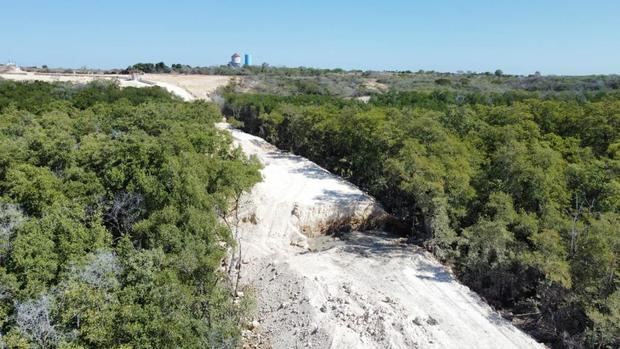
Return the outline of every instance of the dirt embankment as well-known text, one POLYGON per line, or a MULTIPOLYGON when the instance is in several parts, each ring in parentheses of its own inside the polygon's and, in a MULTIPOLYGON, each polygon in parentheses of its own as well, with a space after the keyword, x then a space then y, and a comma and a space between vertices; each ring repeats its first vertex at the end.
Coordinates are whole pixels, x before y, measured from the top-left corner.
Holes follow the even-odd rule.
POLYGON ((2 79, 18 81, 31 81, 56 82, 66 82, 83 84, 99 80, 110 81, 118 81, 121 87, 147 87, 152 85, 150 85, 140 81, 131 79, 131 77, 127 75, 99 74, 65 74, 23 72, 19 73, 0 73, 0 78, 2 79))
POLYGON ((258 305, 256 319, 245 334, 249 342, 260 347, 287 348, 305 347, 324 348, 535 348, 542 346, 502 318, 473 292, 457 282, 451 274, 428 253, 384 232, 376 231, 343 233, 337 238, 320 234, 343 225, 355 228, 386 215, 376 201, 354 186, 306 159, 280 151, 261 139, 219 124, 231 132, 234 140, 248 155, 255 155, 264 165, 262 181, 242 200, 240 231, 242 284, 255 288, 258 305))
POLYGON ((87 83, 98 80, 118 81, 122 87, 146 87, 156 85, 163 88, 187 101, 198 99, 209 100, 213 97, 216 90, 220 87, 226 86, 229 82, 231 78, 226 76, 187 75, 171 74, 148 74, 140 75, 138 80, 134 80, 130 75, 102 74, 63 74, 22 72, 18 73, 12 72, 0 72, 0 78, 9 80, 22 81, 68 82, 77 83, 87 83))
POLYGON ((146 74, 142 76, 142 80, 155 82, 159 85, 165 87, 166 85, 180 88, 191 95, 193 99, 198 99, 211 100, 216 90, 220 87, 225 86, 230 82, 231 76, 201 75, 162 74, 146 74), (158 83, 164 83, 161 85, 158 83))

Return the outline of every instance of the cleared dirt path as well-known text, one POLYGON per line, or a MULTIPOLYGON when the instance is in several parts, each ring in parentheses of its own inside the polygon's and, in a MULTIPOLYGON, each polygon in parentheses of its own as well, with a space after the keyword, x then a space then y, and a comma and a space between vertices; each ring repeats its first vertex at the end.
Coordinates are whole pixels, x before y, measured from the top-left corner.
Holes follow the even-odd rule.
POLYGON ((182 89, 184 91, 179 94, 183 94, 187 93, 192 96, 192 99, 198 99, 211 100, 215 92, 218 88, 226 85, 231 81, 231 76, 204 75, 192 75, 170 74, 144 74, 143 79, 148 81, 152 81, 163 87, 160 83, 170 86, 174 86, 182 89))
POLYGON ((130 79, 130 77, 126 75, 96 74, 89 75, 83 74, 49 74, 41 73, 23 72, 21 73, 1 73, 0 78, 8 80, 23 81, 33 81, 56 82, 87 83, 98 80, 118 81, 121 87, 148 87, 148 84, 130 79))
POLYGON ((79 83, 86 83, 98 80, 118 81, 121 87, 145 87, 156 85, 163 88, 187 101, 199 99, 210 100, 218 88, 228 84, 231 78, 227 76, 190 75, 170 74, 145 74, 140 77, 140 80, 132 80, 129 75, 102 74, 94 74, 90 75, 82 74, 52 74, 25 72, 18 73, 0 73, 0 78, 9 80, 22 81, 68 82, 79 83))
POLYGON ((278 348, 310 347, 322 348, 534 348, 542 346, 503 319, 473 292, 459 283, 431 255, 384 232, 347 233, 338 239, 327 237, 310 238, 331 224, 346 219, 358 223, 370 216, 382 215, 382 209, 373 199, 355 187, 304 158, 279 151, 263 140, 220 123, 221 128, 229 129, 235 142, 249 155, 255 155, 265 166, 262 172, 264 179, 244 199, 241 210, 242 283, 255 287, 258 301, 258 331, 263 345, 278 348))

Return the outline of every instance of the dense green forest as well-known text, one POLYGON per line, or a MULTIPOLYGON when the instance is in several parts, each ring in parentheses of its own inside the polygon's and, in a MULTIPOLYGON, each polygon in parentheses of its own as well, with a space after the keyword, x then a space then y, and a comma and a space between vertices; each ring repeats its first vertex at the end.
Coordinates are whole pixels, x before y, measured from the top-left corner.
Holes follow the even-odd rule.
POLYGON ((121 88, 111 83, 93 83, 85 86, 73 85, 0 81, 0 348, 233 348, 238 346, 240 334, 239 323, 247 307, 246 300, 233 298, 225 275, 220 270, 221 259, 233 242, 230 231, 217 217, 227 210, 231 198, 260 180, 257 163, 233 148, 228 134, 215 129, 214 122, 221 120, 220 110, 208 103, 184 103, 158 88, 121 88))
POLYGON ((356 184, 376 197, 398 219, 386 228, 409 236, 451 265, 459 278, 515 323, 539 340, 557 348, 620 348, 620 95, 610 90, 587 93, 571 87, 567 93, 542 94, 524 89, 502 92, 455 91, 448 89, 427 91, 391 92, 372 98, 368 104, 318 94, 282 96, 228 93, 223 111, 247 131, 260 136, 281 148, 305 156, 356 184))
MULTIPOLYGON (((509 75, 496 75, 488 73, 443 73, 430 71, 408 72, 397 72, 349 71, 339 72, 332 70, 319 70, 307 68, 268 68, 263 72, 248 71, 238 85, 237 92, 283 95, 300 95, 305 94, 338 96, 348 98, 380 95, 386 92, 433 91, 438 90, 469 94, 484 93, 513 93, 517 91, 536 92, 537 96, 545 97, 558 94, 571 95, 577 98, 584 94, 613 92, 620 90, 620 76, 615 75, 601 76, 581 76, 571 77, 534 74, 525 76, 509 75)), ((223 71, 219 73, 230 76, 223 71)))

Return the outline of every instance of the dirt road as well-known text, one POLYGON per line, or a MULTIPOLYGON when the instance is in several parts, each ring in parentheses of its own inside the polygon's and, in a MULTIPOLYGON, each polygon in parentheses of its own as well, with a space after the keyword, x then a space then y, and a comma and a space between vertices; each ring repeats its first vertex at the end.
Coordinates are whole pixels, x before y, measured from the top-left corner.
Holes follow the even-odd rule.
POLYGON ((192 97, 192 99, 201 99, 210 100, 217 88, 227 85, 231 79, 231 76, 204 75, 191 75, 169 74, 145 74, 142 78, 147 81, 152 81, 163 87, 168 86, 175 86, 185 91, 177 93, 177 95, 185 93, 189 93, 192 97))
POLYGON ((256 185, 243 202, 241 212, 242 283, 255 287, 258 301, 258 330, 264 345, 279 348, 311 347, 318 348, 534 348, 542 346, 503 319, 468 288, 458 283, 446 269, 427 253, 383 232, 350 233, 337 240, 331 237, 307 238, 333 223, 347 219, 356 222, 364 221, 368 216, 382 215, 382 209, 373 199, 355 187, 304 158, 279 151, 261 139, 230 128, 236 143, 249 155, 256 155, 264 165, 262 182, 256 185))
POLYGON ((210 100, 216 90, 220 87, 227 85, 231 77, 225 76, 191 75, 169 74, 145 74, 141 76, 139 80, 132 80, 129 75, 104 74, 81 75, 75 74, 50 74, 26 72, 19 73, 0 73, 0 78, 10 80, 25 81, 67 82, 80 83, 86 83, 98 80, 118 81, 121 87, 146 87, 154 85, 159 86, 180 97, 185 101, 189 101, 197 99, 210 100))
POLYGON ((42 73, 23 72, 19 73, 0 73, 0 78, 8 80, 23 81, 34 81, 57 82, 87 83, 98 80, 118 81, 122 87, 146 87, 150 85, 135 80, 131 80, 129 76, 125 75, 101 74, 84 75, 72 74, 48 74, 42 73))

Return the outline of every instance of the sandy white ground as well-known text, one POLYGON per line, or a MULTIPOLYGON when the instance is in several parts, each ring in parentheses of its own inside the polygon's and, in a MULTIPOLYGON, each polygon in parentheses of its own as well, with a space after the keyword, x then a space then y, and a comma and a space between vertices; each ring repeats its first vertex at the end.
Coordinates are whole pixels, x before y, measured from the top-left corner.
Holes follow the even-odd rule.
POLYGON ((145 74, 142 78, 147 81, 151 81, 159 83, 164 83, 173 86, 177 86, 184 90, 184 93, 189 93, 195 99, 203 99, 210 100, 217 88, 227 85, 231 81, 231 76, 203 75, 192 75, 170 74, 145 74))
POLYGON ((427 253, 383 232, 354 233, 344 234, 341 239, 326 237, 316 239, 308 238, 330 222, 347 217, 357 222, 371 215, 379 215, 383 212, 373 199, 355 187, 304 158, 279 151, 261 139, 220 124, 220 128, 229 128, 235 142, 249 155, 256 155, 264 165, 262 172, 264 180, 255 186, 242 205, 241 241, 243 283, 257 288, 259 327, 266 344, 278 348, 310 347, 325 348, 532 348, 543 347, 502 318, 473 292, 457 282, 445 268, 427 253))
POLYGON ((198 99, 210 100, 216 89, 229 83, 231 77, 223 76, 189 75, 167 74, 145 74, 141 76, 140 81, 131 79, 130 75, 95 74, 89 75, 67 74, 50 74, 26 72, 21 72, 17 73, 0 73, 0 78, 9 80, 24 81, 30 81, 63 82, 86 83, 98 80, 103 80, 118 81, 122 87, 145 87, 156 85, 163 88, 187 101, 198 99))
POLYGON ((195 97, 186 90, 176 85, 169 83, 158 81, 153 81, 149 80, 148 83, 151 84, 161 87, 171 93, 177 96, 182 98, 185 101, 191 101, 195 100, 195 97))
POLYGON ((92 75, 64 74, 50 74, 27 72, 23 72, 19 73, 4 73, 0 74, 0 78, 8 80, 23 81, 34 81, 57 82, 87 83, 98 80, 118 81, 122 87, 147 87, 151 85, 138 81, 132 80, 129 76, 125 75, 92 74, 92 75))

